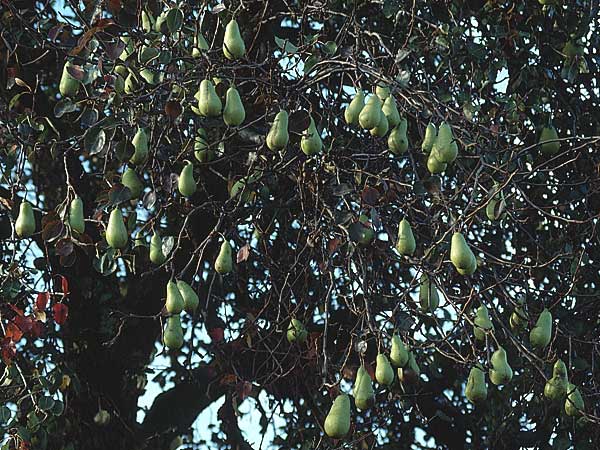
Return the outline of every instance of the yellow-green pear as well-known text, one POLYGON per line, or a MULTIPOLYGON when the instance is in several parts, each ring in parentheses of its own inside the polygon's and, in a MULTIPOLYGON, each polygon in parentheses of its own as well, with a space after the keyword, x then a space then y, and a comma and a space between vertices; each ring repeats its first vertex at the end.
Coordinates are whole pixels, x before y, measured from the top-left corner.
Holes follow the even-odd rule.
POLYGON ((381 120, 385 117, 382 111, 382 102, 377 95, 371 95, 367 102, 359 114, 359 122, 360 126, 364 129, 370 130, 376 128, 379 124, 381 120))
POLYGON ((131 94, 135 92, 139 87, 139 82, 137 78, 134 73, 130 71, 126 78, 125 79, 124 88, 124 92, 127 94, 131 94))
POLYGON ((405 256, 409 256, 413 255, 416 249, 416 242, 410 225, 408 221, 404 218, 399 225, 398 233, 397 242, 395 247, 399 254, 405 256))
POLYGON ((192 57, 197 58, 201 56, 202 52, 209 50, 209 46, 206 40, 201 31, 198 31, 194 38, 194 42, 192 52, 192 57))
POLYGON ((182 280, 178 280, 176 283, 184 302, 184 310, 190 314, 194 314, 197 309, 199 305, 199 298, 197 294, 191 286, 186 282, 182 280))
POLYGON ((21 238, 25 238, 30 236, 35 233, 36 227, 35 219, 32 207, 30 203, 26 201, 22 201, 19 208, 19 213, 15 222, 15 231, 17 235, 21 238))
POLYGON ((392 128, 396 127, 400 122, 400 115, 397 107, 395 98, 390 94, 385 100, 382 107, 382 110, 387 119, 388 119, 389 127, 392 128))
POLYGON ((339 394, 332 405, 324 423, 324 429, 326 434, 333 439, 340 439, 347 435, 350 429, 350 400, 347 394, 339 394))
POLYGON ((227 90, 226 97, 225 106, 223 112, 223 119, 226 124, 231 127, 238 126, 244 122, 246 114, 245 115, 245 110, 238 91, 235 87, 231 87, 227 90))
POLYGON ((577 416, 581 414, 585 407, 583 398, 579 390, 574 384, 568 383, 567 386, 567 394, 564 407, 566 414, 570 416, 577 416))
POLYGON ((511 381, 513 375, 513 371, 509 364, 508 364, 506 352, 501 346, 492 354, 491 361, 491 368, 489 374, 491 382, 496 385, 501 385, 506 384, 511 381))
POLYGON ((384 114, 378 124, 375 128, 374 128, 370 130, 370 134, 373 136, 378 137, 382 137, 386 135, 388 133, 389 129, 389 124, 387 119, 384 114))
POLYGON ((167 257, 164 255, 162 247, 163 242, 161 237, 155 229, 150 242, 150 246, 149 257, 151 262, 157 265, 161 265, 166 261, 167 257))
POLYGON ((211 80, 205 79, 201 82, 198 94, 198 109, 203 116, 208 117, 218 117, 222 111, 222 104, 221 100, 217 94, 214 86, 211 80))
POLYGON ((59 86, 59 90, 62 96, 67 97, 72 97, 76 96, 79 90, 80 85, 80 81, 75 78, 70 74, 68 70, 73 64, 69 60, 64 64, 59 86))
POLYGON ((136 173, 132 168, 128 167, 123 174, 121 179, 121 183, 125 186, 129 188, 131 192, 131 197, 134 199, 138 198, 142 193, 144 188, 143 184, 136 173))
POLYGON ((226 58, 233 60, 242 57, 246 51, 245 44, 240 33, 239 27, 236 20, 232 19, 227 25, 225 31, 223 45, 223 52, 226 58))
POLYGON ((419 296, 419 300, 420 306, 423 311, 432 312, 436 310, 439 305, 439 294, 435 284, 431 282, 427 274, 423 274, 420 279, 419 296))
POLYGON ((439 128, 437 136, 433 144, 431 152, 439 162, 448 164, 452 163, 456 159, 458 150, 457 144, 453 145, 454 139, 451 127, 447 122, 443 122, 439 128))
POLYGON ((432 151, 428 156, 427 161, 427 168, 431 174, 437 174, 441 173, 445 171, 447 167, 447 164, 441 162, 436 159, 432 151))
POLYGON ((419 380, 420 373, 420 368, 417 363, 414 355, 411 350, 408 354, 408 361, 406 367, 401 367, 397 369, 398 378, 400 382, 408 384, 416 384, 419 380))
POLYGON ((541 150, 542 154, 548 156, 552 156, 558 153, 560 149, 560 142, 556 140, 558 139, 558 135, 557 131, 555 127, 551 125, 544 127, 541 131, 539 139, 539 143, 541 146, 541 150))
POLYGON ((217 273, 222 274, 226 274, 230 273, 233 269, 232 249, 231 246, 227 240, 224 240, 221 245, 219 253, 215 261, 214 266, 217 273))
POLYGON ((167 284, 166 291, 167 289, 166 297, 166 301, 165 306, 167 311, 171 314, 178 314, 182 312, 185 306, 183 298, 179 289, 177 285, 173 280, 169 280, 167 284))
POLYGON ((284 149, 287 145, 289 140, 288 123, 288 113, 281 109, 277 114, 266 138, 266 145, 270 150, 277 151, 284 149))
POLYGON ((402 118, 396 127, 392 129, 388 138, 388 147, 392 153, 396 155, 400 155, 406 152, 409 146, 407 134, 407 122, 406 118, 402 118))
POLYGON ((387 386, 392 384, 394 380, 394 372, 390 363, 388 359, 385 354, 381 353, 377 355, 376 362, 376 368, 375 375, 376 379, 379 384, 387 386))
POLYGON ((470 275, 475 272, 477 265, 475 256, 463 236, 461 232, 455 232, 452 237, 451 243, 450 256, 451 262, 462 275, 470 275))
POLYGON ((320 152, 323 146, 322 140, 320 135, 317 129, 313 118, 310 116, 310 124, 307 130, 303 134, 301 140, 301 149, 307 156, 311 156, 316 154, 320 152))
POLYGON ((115 249, 123 249, 127 245, 128 237, 127 231, 121 211, 119 208, 114 208, 110 214, 105 237, 109 246, 115 249))
POLYGON ((148 157, 148 151, 149 147, 148 142, 148 137, 146 132, 144 128, 138 128, 132 140, 132 144, 134 148, 134 152, 130 159, 130 162, 138 166, 144 164, 148 157))
POLYGON ((76 231, 78 233, 83 234, 85 230, 85 225, 83 207, 83 202, 80 197, 76 196, 70 203, 69 214, 69 224, 72 230, 76 231))
POLYGON ((466 386, 465 393, 466 397, 470 402, 476 404, 485 401, 487 397, 487 387, 485 379, 485 373, 481 369, 477 367, 473 367, 470 372, 466 386))
POLYGON ((191 197, 196 191, 197 187, 196 182, 194 178, 193 171, 194 167, 192 163, 188 161, 182 170, 179 177, 178 182, 178 189, 181 195, 187 197, 191 197))
POLYGON ((183 344, 183 330, 181 326, 181 321, 179 315, 173 315, 168 317, 166 326, 163 335, 163 341, 166 347, 172 350, 177 350, 181 348, 183 344))
POLYGON ((476 339, 480 341, 485 341, 486 335, 495 329, 489 315, 488 309, 485 305, 481 305, 476 311, 476 315, 474 319, 474 334, 476 339))
POLYGON ((385 101, 390 95, 390 88, 386 84, 380 83, 376 85, 375 92, 376 96, 380 98, 381 101, 385 101))
POLYGON ((436 127, 433 123, 429 123, 426 128, 424 138, 421 147, 422 151, 427 154, 431 152, 432 148, 437 136, 437 131, 436 127))
POLYGON ((287 331, 286 336, 289 343, 295 343, 293 342, 304 343, 308 337, 308 333, 303 323, 293 317, 290 321, 287 331))
POLYGON ((516 333, 521 331, 525 329, 529 321, 529 317, 527 313, 524 309, 524 305, 522 301, 520 301, 515 308, 511 315, 509 319, 509 323, 512 331, 516 333))
POLYGON ((552 316, 549 310, 545 308, 541 313, 538 318, 535 325, 530 332, 530 343, 533 348, 540 349, 544 349, 550 342, 552 334, 552 316))
POLYGON ((553 375, 547 382, 544 388, 544 396, 553 401, 561 401, 565 399, 567 392, 568 380, 567 373, 567 369, 563 361, 559 359, 555 363, 553 367, 553 375))
POLYGON ((391 341, 390 360, 395 367, 403 367, 408 363, 409 359, 409 354, 407 349, 405 345, 401 339, 399 335, 394 335, 391 341))
POLYGON ((373 406, 375 399, 375 395, 373 389, 371 377, 363 366, 358 369, 353 390, 353 394, 355 398, 355 403, 358 408, 362 410, 367 410, 373 406))
POLYGON ((361 112, 364 107, 364 102, 365 98, 364 93, 361 89, 358 89, 355 96, 349 104, 344 113, 344 117, 348 125, 354 125, 358 124, 359 120, 359 116, 361 112))

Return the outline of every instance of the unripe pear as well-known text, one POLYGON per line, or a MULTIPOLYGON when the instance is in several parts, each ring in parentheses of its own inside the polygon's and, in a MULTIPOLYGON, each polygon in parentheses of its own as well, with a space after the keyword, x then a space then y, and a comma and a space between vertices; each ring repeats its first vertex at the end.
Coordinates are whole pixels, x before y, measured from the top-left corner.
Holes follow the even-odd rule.
POLYGON ((475 256, 466 242, 463 235, 459 232, 455 232, 452 237, 451 243, 450 258, 452 263, 461 274, 466 275, 473 274, 477 267, 477 264, 475 256))
POLYGON ((197 294, 191 286, 186 282, 182 280, 178 280, 176 283, 184 302, 184 310, 190 314, 194 314, 197 309, 199 305, 199 298, 197 294))
POLYGON ((238 24, 236 20, 233 19, 227 24, 224 36, 223 48, 223 52, 226 58, 233 60, 242 57, 246 51, 245 44, 241 36, 238 24))
POLYGON ((435 284, 431 282, 427 274, 422 274, 420 281, 419 296, 419 300, 420 306, 423 311, 433 312, 439 305, 439 294, 435 284))
POLYGON ((416 249, 416 242, 410 225, 408 221, 404 218, 400 223, 398 233, 397 242, 395 247, 399 254, 405 256, 412 256, 416 249))
POLYGON ((152 237, 150 242, 150 246, 149 257, 151 262, 157 265, 163 264, 167 259, 163 252, 162 247, 163 242, 161 237, 155 229, 152 237))
POLYGON ((516 333, 524 330, 528 323, 529 317, 523 306, 523 302, 519 302, 519 303, 511 314, 509 321, 512 331, 516 333))
POLYGON ((115 208, 110 214, 105 237, 109 246, 115 249, 123 249, 127 245, 128 237, 127 231, 121 211, 119 208, 115 208))
POLYGON ((509 364, 508 364, 506 352, 501 346, 492 354, 491 361, 491 368, 489 373, 491 382, 496 385, 501 385, 506 384, 511 381, 513 375, 513 371, 509 364))
POLYGON ((355 383, 353 390, 353 394, 355 398, 355 403, 358 408, 362 410, 367 410, 373 406, 375 400, 375 396, 372 384, 372 380, 365 368, 361 366, 357 372, 355 383))
POLYGON ((303 134, 301 140, 301 149, 307 156, 311 156, 316 154, 320 152, 323 146, 322 140, 317 129, 313 118, 310 116, 310 124, 307 130, 303 134))
POLYGON ((409 146, 407 134, 407 122, 406 118, 402 118, 399 123, 390 133, 388 140, 388 147, 392 153, 396 155, 400 155, 406 152, 409 146))
POLYGON ((365 98, 363 90, 358 89, 355 96, 349 104, 344 113, 345 121, 350 125, 354 125, 358 124, 359 118, 360 113, 364 107, 364 100, 365 98))
POLYGON ((470 372, 465 390, 465 394, 468 400, 472 403, 479 403, 485 401, 487 397, 487 386, 485 380, 485 374, 482 370, 477 367, 473 367, 470 372))
POLYGON ((198 109, 203 116, 208 117, 217 117, 221 114, 222 108, 222 103, 216 92, 214 85, 210 80, 205 79, 201 82, 198 94, 198 109))
POLYGON ((194 178, 193 171, 194 167, 192 163, 188 161, 182 170, 179 177, 178 182, 178 187, 180 194, 186 197, 191 197, 196 191, 197 187, 196 182, 194 178))
POLYGON ((585 407, 583 398, 579 390, 574 384, 568 383, 567 386, 567 396, 565 402, 564 408, 567 415, 572 416, 579 416, 585 407))
POLYGON ((431 155, 434 155, 437 160, 442 163, 451 164, 457 158, 458 146, 453 144, 454 139, 451 127, 447 122, 443 122, 439 128, 437 136, 432 146, 431 155))
POLYGON ((544 396, 552 401, 561 401, 565 399, 567 392, 568 379, 567 376, 567 370, 563 361, 559 359, 555 363, 553 367, 553 376, 547 382, 544 388, 544 396))
POLYGON ((485 341, 485 338, 488 333, 494 330, 493 322, 492 324, 487 307, 485 305, 481 305, 476 311, 476 315, 474 319, 474 334, 476 339, 480 341, 485 341))
POLYGON ((183 344, 183 330, 181 326, 181 321, 179 315, 173 315, 168 317, 166 326, 163 335, 163 341, 166 347, 172 350, 176 350, 181 348, 183 344))
POLYGON ((145 163, 148 157, 148 137, 146 132, 144 128, 138 128, 132 140, 132 144, 135 150, 129 161, 137 166, 141 165, 145 163))
POLYGON ((557 131, 555 127, 551 125, 544 127, 541 131, 539 139, 539 143, 541 146, 541 150, 542 154, 548 156, 552 156, 558 153, 560 149, 560 142, 556 140, 558 139, 558 135, 557 131))
POLYGON ((347 394, 340 394, 335 400, 324 422, 324 429, 326 434, 333 439, 340 439, 347 435, 350 429, 350 400, 347 394))
POLYGON ((144 188, 143 184, 136 173, 132 168, 128 167, 122 176, 121 181, 122 184, 130 189, 131 193, 131 197, 134 199, 138 198, 142 193, 144 188))
POLYGON ((221 245, 220 251, 215 261, 214 267, 217 273, 222 274, 226 274, 230 273, 233 269, 232 250, 231 246, 227 240, 224 240, 221 245))
POLYGON ((401 383, 406 384, 416 384, 419 380, 420 372, 420 368, 417 363, 414 355, 411 350, 408 354, 408 361, 406 367, 401 367, 397 369, 398 378, 401 383))
POLYGON ((192 57, 197 58, 201 56, 202 52, 209 50, 209 46, 205 38, 199 30, 198 33, 195 35, 193 48, 192 51, 192 57))
POLYGON ((383 114, 381 118, 381 119, 376 127, 370 130, 370 134, 373 136, 378 137, 382 137, 386 135, 389 130, 389 124, 387 118, 383 114))
POLYGON ((382 110, 387 119, 388 119, 389 127, 392 128, 396 127, 400 122, 400 115, 397 108, 395 98, 390 94, 385 100, 382 107, 382 110))
POLYGON ((288 113, 281 109, 277 114, 266 138, 266 144, 269 149, 275 151, 281 150, 287 146, 289 140, 288 125, 288 113))
POLYGON ((15 222, 15 231, 17 235, 21 238, 25 238, 31 236, 36 230, 36 224, 32 206, 30 203, 24 200, 20 205, 19 209, 19 213, 15 222))
POLYGON ((377 85, 375 89, 375 93, 378 98, 382 101, 385 101, 390 95, 390 87, 385 84, 381 83, 377 84, 377 85))
POLYGON ((231 87, 227 90, 226 97, 225 106, 223 112, 223 119, 225 123, 229 126, 238 126, 244 122, 246 114, 245 115, 245 110, 238 91, 235 87, 231 87))
POLYGON ((72 97, 76 96, 79 90, 80 85, 80 81, 73 77, 67 70, 73 65, 69 60, 64 64, 59 86, 59 91, 63 97, 72 97))
POLYGON ((171 314, 179 314, 184 308, 185 304, 182 296, 176 283, 169 279, 166 289, 167 290, 166 297, 166 302, 165 304, 167 312, 171 314))
POLYGON ((424 138, 421 147, 422 151, 427 154, 431 152, 432 148, 437 136, 437 131, 436 127, 433 123, 429 123, 426 128, 424 138))
POLYGON ((409 353, 401 339, 399 335, 394 335, 391 341, 390 360, 395 367, 403 367, 408 363, 409 359, 409 353))
POLYGON ((376 379, 379 384, 387 386, 392 384, 394 380, 394 372, 392 368, 388 359, 385 354, 381 353, 377 355, 376 362, 376 369, 375 373, 376 379))
POLYGON ((69 211, 69 224, 72 230, 73 230, 80 234, 83 234, 85 230, 84 214, 83 209, 83 203, 81 198, 77 196, 71 201, 69 211))
POLYGON ((376 95, 372 95, 362 109, 359 115, 359 123, 362 128, 370 130, 377 127, 382 119, 385 117, 382 111, 382 101, 376 95))
POLYGON ((295 342, 299 343, 303 343, 307 340, 308 333, 303 323, 293 317, 290 321, 287 331, 286 336, 289 343, 293 343, 295 342))
POLYGON ((442 162, 438 161, 432 151, 428 156, 427 161, 427 168, 430 172, 432 174, 437 174, 441 173, 445 171, 447 167, 447 164, 442 162))
POLYGON ((545 308, 540 314, 534 327, 530 332, 530 342, 532 347, 538 349, 544 349, 550 342, 552 334, 552 316, 549 310, 545 308))

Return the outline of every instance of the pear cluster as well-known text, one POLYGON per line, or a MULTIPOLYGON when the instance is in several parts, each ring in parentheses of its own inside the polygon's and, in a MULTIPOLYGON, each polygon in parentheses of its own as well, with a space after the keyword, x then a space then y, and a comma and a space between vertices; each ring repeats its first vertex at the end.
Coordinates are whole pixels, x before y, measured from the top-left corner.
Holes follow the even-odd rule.
POLYGON ((181 313, 184 311, 193 315, 199 306, 199 297, 193 288, 186 282, 182 280, 169 280, 166 287, 166 296, 165 309, 169 315, 166 324, 163 334, 163 342, 166 347, 171 350, 178 350, 183 346, 184 334, 181 324, 181 313))

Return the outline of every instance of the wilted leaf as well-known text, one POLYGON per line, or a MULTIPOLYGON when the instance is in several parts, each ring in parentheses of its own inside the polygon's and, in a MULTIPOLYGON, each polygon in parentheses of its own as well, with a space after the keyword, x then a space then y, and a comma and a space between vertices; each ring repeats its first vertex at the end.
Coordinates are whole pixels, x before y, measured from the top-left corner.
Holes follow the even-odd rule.
POLYGON ((247 260, 250 254, 250 247, 247 243, 245 245, 241 247, 237 253, 237 263, 239 263, 243 262, 247 260))
POLYGON ((53 304, 52 311, 54 320, 57 324, 62 325, 66 322, 68 315, 68 306, 62 303, 58 303, 54 305, 53 304))

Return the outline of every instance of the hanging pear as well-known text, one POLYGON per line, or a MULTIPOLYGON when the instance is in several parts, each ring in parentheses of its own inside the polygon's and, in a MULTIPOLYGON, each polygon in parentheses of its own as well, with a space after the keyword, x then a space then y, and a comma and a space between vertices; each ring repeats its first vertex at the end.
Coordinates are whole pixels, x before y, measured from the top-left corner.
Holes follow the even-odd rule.
POLYGON ((238 91, 235 87, 230 87, 227 91, 225 105, 223 112, 223 121, 229 126, 233 127, 241 125, 245 119, 246 113, 238 91))
POLYGON ((361 366, 357 372, 353 393, 355 399, 355 403, 358 408, 362 410, 367 410, 372 407, 375 401, 375 396, 372 384, 372 380, 365 368, 361 366))
POLYGON ((382 110, 388 121, 390 129, 396 127, 400 122, 400 115, 397 107, 395 98, 390 94, 385 100, 382 107, 382 110))
POLYGON ((419 298, 420 307, 424 311, 430 312, 434 312, 439 305, 439 294, 435 284, 431 282, 427 274, 423 274, 420 279, 419 298))
POLYGON ((376 369, 375 374, 377 382, 382 385, 387 386, 391 385, 394 380, 394 372, 392 368, 388 359, 385 354, 381 353, 377 355, 376 362, 376 369))
POLYGON ((307 156, 311 156, 316 154, 320 152, 323 146, 322 140, 320 135, 317 129, 313 118, 310 116, 310 124, 307 130, 303 134, 301 140, 301 149, 307 156))
POLYGON ((326 434, 333 439, 340 439, 347 435, 350 429, 350 400, 347 394, 339 394, 335 400, 324 422, 324 429, 326 434))
POLYGON ((173 315, 168 317, 166 326, 163 335, 163 341, 166 347, 172 350, 177 350, 181 348, 183 344, 183 330, 181 326, 181 321, 179 315, 173 315))
POLYGON ((359 121, 359 116, 361 112, 364 107, 364 102, 365 98, 364 93, 361 89, 358 89, 355 96, 349 104, 344 113, 345 121, 350 125, 357 125, 359 121))
POLYGON ((197 187, 196 182, 194 178, 193 172, 194 166, 189 160, 182 170, 179 177, 178 182, 178 189, 181 195, 185 197, 191 197, 196 191, 197 187))
POLYGON ((527 313, 524 309, 524 301, 520 300, 511 315, 509 319, 510 326, 513 332, 517 333, 525 329, 529 321, 529 317, 527 313))
POLYGON ((451 127, 447 122, 443 122, 439 128, 438 133, 431 150, 431 154, 441 163, 451 164, 456 159, 458 150, 456 143, 454 143, 454 139, 451 127))
POLYGON ((203 52, 209 50, 209 46, 206 40, 201 31, 198 31, 194 38, 194 42, 192 52, 192 57, 197 58, 201 56, 203 52))
POLYGON ((165 262, 167 258, 164 254, 162 248, 162 244, 163 244, 161 236, 160 236, 155 229, 150 242, 150 246, 149 257, 151 262, 157 265, 161 265, 165 262))
POLYGON ((141 165, 145 163, 148 157, 148 137, 146 132, 144 128, 138 128, 132 140, 132 144, 135 150, 131 158, 130 157, 130 162, 137 166, 141 165))
POLYGON ((296 318, 291 319, 288 327, 286 336, 289 343, 295 343, 293 342, 304 343, 308 337, 308 333, 303 323, 296 318))
POLYGON ((226 58, 233 60, 243 57, 246 51, 245 44, 241 36, 238 24, 236 20, 232 19, 230 21, 226 26, 223 44, 223 52, 226 58))
POLYGON ((567 374, 567 368, 562 360, 558 359, 553 366, 553 376, 547 382, 544 388, 544 396, 552 401, 562 401, 566 398, 568 381, 567 374))
POLYGON ((431 153, 432 148, 437 136, 437 131, 436 127, 433 123, 429 123, 426 128, 424 138, 421 147, 422 151, 427 154, 431 153))
POLYGON ((110 215, 106 231, 106 240, 109 246, 115 249, 123 249, 127 245, 128 237, 127 231, 120 208, 114 208, 110 215))
POLYGON ((420 368, 417 363, 414 355, 411 350, 408 354, 408 361, 406 367, 401 367, 397 369, 398 377, 399 381, 403 383, 410 384, 416 384, 419 380, 420 372, 420 368))
POLYGON ((289 140, 288 125, 288 113, 281 109, 277 114, 266 138, 266 144, 269 149, 273 151, 278 151, 284 149, 287 145, 289 140))
POLYGON ((490 332, 494 330, 494 326, 489 316, 488 308, 484 305, 482 305, 476 310, 476 314, 474 320, 474 332, 475 338, 479 341, 485 341, 486 335, 490 332))
POLYGON ((80 81, 75 78, 69 73, 68 69, 74 65, 69 61, 64 64, 61 78, 59 84, 59 91, 63 97, 72 97, 76 96, 79 90, 80 85, 80 81))
POLYGON ((392 129, 388 138, 388 147, 392 153, 396 155, 400 155, 406 152, 409 146, 407 134, 407 122, 406 118, 402 118, 399 123, 396 127, 392 129))
POLYGON ((377 137, 382 137, 386 135, 388 133, 389 129, 389 124, 387 118, 383 114, 381 118, 381 119, 376 127, 370 130, 369 130, 371 135, 377 137))
POLYGON ((490 198, 486 206, 486 214, 487 218, 491 221, 496 221, 502 218, 506 209, 506 205, 503 194, 500 189, 499 183, 494 183, 494 186, 490 194, 491 194, 490 198))
POLYGON ((83 203, 80 197, 76 196, 70 203, 69 214, 69 224, 72 230, 73 230, 80 234, 83 234, 85 230, 84 214, 83 209, 83 203))
POLYGON ((364 129, 370 130, 377 127, 382 119, 385 117, 382 111, 382 101, 376 95, 372 95, 364 106, 359 114, 359 122, 360 126, 364 129))
POLYGON ((399 254, 405 256, 412 256, 416 249, 416 242, 410 225, 408 221, 404 218, 400 223, 398 233, 397 242, 395 247, 399 254))
POLYGON ((452 237, 451 244, 450 257, 451 261, 457 270, 461 275, 470 275, 474 273, 477 267, 477 262, 475 256, 466 242, 463 235, 459 232, 455 232, 452 237))
POLYGON ((366 246, 370 244, 375 238, 375 232, 372 227, 368 217, 364 213, 359 216, 358 224, 360 224, 360 228, 357 229, 359 230, 358 243, 362 246, 366 246))
POLYGON ((138 198, 142 193, 144 188, 143 184, 136 173, 132 168, 128 167, 122 175, 121 182, 124 186, 128 187, 131 192, 131 198, 134 199, 138 198))
POLYGON ((409 360, 409 356, 408 351, 405 346, 401 339, 399 335, 394 335, 391 341, 390 360, 395 367, 402 367, 406 365, 409 360))
POLYGON ((217 94, 213 82, 205 78, 201 83, 197 96, 198 100, 198 109, 203 116, 208 117, 217 117, 221 114, 222 108, 222 104, 221 100, 217 94))
POLYGON ((485 380, 485 373, 481 369, 477 367, 473 367, 470 372, 466 386, 465 393, 466 397, 470 402, 476 404, 485 401, 487 397, 487 388, 485 380))
POLYGON ((567 394, 564 407, 566 414, 570 416, 579 416, 585 407, 583 398, 579 390, 574 384, 568 383, 567 386, 567 394))
POLYGON ((15 222, 15 231, 17 235, 21 238, 25 238, 30 236, 36 232, 36 226, 35 219, 32 207, 30 203, 26 201, 22 201, 19 208, 19 213, 15 222))
POLYGON ((182 298, 184 302, 184 310, 190 314, 194 314, 197 309, 199 305, 199 298, 197 294, 191 286, 186 282, 182 280, 178 280, 176 283, 182 298))
POLYGON ((376 96, 382 101, 384 101, 388 98, 390 97, 390 88, 386 84, 380 83, 376 85, 375 92, 376 96))
POLYGON ((231 246, 227 240, 224 240, 221 245, 220 251, 215 261, 214 265, 216 272, 223 275, 230 273, 233 269, 232 250, 231 246))
POLYGON ((182 312, 185 305, 184 300, 177 285, 173 280, 169 280, 167 284, 166 291, 167 289, 166 297, 166 301, 165 306, 168 313, 173 314, 178 314, 182 312))
POLYGON ((491 367, 489 375, 492 383, 496 385, 501 385, 506 384, 511 381, 513 375, 513 371, 509 364, 508 364, 506 351, 500 346, 492 355, 491 360, 491 367))
POLYGON ((131 94, 135 92, 139 87, 139 82, 137 78, 133 72, 129 71, 124 83, 124 90, 125 94, 131 94))
POLYGON ((548 156, 552 156, 558 153, 560 149, 560 142, 556 140, 558 139, 558 134, 556 129, 553 125, 548 125, 542 129, 540 135, 539 139, 539 143, 541 146, 541 150, 542 154, 548 156))
POLYGON ((532 347, 538 349, 544 349, 550 342, 552 334, 552 315, 548 309, 544 308, 544 309, 539 316, 535 325, 530 332, 530 342, 532 347))
POLYGON ((436 159, 436 158, 432 151, 428 156, 427 161, 427 168, 430 172, 432 174, 437 174, 441 173, 445 171, 447 167, 447 164, 441 162, 436 159))

